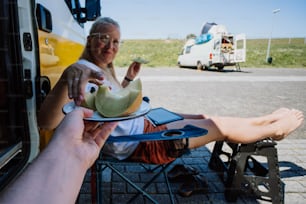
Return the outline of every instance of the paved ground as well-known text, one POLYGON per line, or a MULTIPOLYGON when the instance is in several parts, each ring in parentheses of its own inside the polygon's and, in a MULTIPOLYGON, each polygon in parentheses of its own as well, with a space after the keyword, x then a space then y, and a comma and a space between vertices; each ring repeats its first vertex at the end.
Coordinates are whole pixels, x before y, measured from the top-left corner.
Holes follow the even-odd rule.
MULTIPOLYGON (((210 71, 200 71, 188 69, 168 68, 151 68, 142 70, 141 75, 145 94, 149 96, 153 107, 162 106, 177 112, 198 113, 239 116, 254 116, 264 114, 282 106, 298 108, 306 113, 306 69, 242 69, 242 73, 231 70, 226 70, 222 72, 210 71)), ((285 192, 285 203, 306 203, 306 127, 305 123, 287 139, 277 143, 280 176, 285 192)), ((176 194, 182 183, 171 183, 172 191, 175 195, 175 203, 227 203, 224 194, 224 186, 215 171, 211 170, 208 165, 214 142, 204 147, 197 149, 177 160, 173 165, 179 163, 196 167, 206 178, 209 185, 209 193, 196 194, 186 198, 176 194)), ((102 174, 103 182, 102 186, 104 203, 125 203, 135 192, 116 175, 111 170, 107 169, 102 174)), ((147 189, 159 203, 170 203, 162 176, 147 189)), ((120 168, 134 180, 141 184, 151 177, 150 173, 143 172, 143 168, 137 165, 127 166, 120 164, 120 168)), ((88 173, 81 190, 79 203, 90 203, 90 173, 88 173)), ((243 194, 239 196, 237 203, 269 203, 269 202, 256 199, 251 196, 243 194)), ((149 203, 140 196, 132 203, 149 203)), ((118 77, 124 76, 125 68, 118 71, 118 77)))

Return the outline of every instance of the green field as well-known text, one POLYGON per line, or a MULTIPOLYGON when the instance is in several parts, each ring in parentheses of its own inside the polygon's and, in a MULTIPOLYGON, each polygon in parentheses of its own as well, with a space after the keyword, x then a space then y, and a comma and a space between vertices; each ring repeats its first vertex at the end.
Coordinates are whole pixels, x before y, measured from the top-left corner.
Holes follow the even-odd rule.
MULTIPOLYGON (((273 60, 272 64, 266 63, 266 59, 268 40, 266 39, 248 39, 246 43, 247 48, 246 61, 245 63, 240 63, 240 67, 256 67, 260 68, 265 67, 274 67, 297 68, 306 68, 306 43, 304 38, 294 38, 292 39, 285 38, 281 39, 271 39, 271 45, 270 56, 272 56, 273 60)), ((145 65, 148 67, 177 67, 177 58, 184 44, 184 40, 169 39, 165 40, 124 40, 121 45, 120 49, 115 62, 116 67, 127 67, 131 62, 133 58, 141 57, 150 61, 151 62, 145 65)))

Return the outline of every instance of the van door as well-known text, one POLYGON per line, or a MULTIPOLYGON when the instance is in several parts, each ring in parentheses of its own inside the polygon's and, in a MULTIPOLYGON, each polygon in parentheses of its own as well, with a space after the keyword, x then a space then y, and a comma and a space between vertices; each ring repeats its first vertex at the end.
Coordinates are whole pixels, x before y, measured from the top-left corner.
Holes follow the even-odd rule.
POLYGON ((209 62, 209 66, 213 64, 219 63, 223 61, 222 58, 221 54, 221 50, 222 38, 220 34, 216 34, 215 36, 214 34, 213 40, 213 44, 212 48, 209 53, 210 58, 209 56, 210 61, 209 62))
MULTIPOLYGON (((36 153, 31 151, 31 146, 36 144, 31 143, 30 132, 36 132, 30 130, 31 119, 36 116, 35 108, 28 109, 31 105, 35 105, 35 78, 36 74, 32 70, 36 70, 35 43, 35 37, 33 34, 32 22, 24 23, 31 18, 32 8, 31 1, 25 0, 2 0, 0 3, 1 16, 0 25, 0 39, 0 55, 1 59, 0 72, 0 160, 0 191, 25 167, 32 155, 34 157, 36 153)), ((37 127, 35 121, 33 126, 37 127)))
POLYGON ((234 46, 234 50, 235 50, 234 54, 234 58, 236 63, 243 62, 247 61, 246 60, 246 38, 245 34, 239 34, 237 35, 236 36, 234 46))

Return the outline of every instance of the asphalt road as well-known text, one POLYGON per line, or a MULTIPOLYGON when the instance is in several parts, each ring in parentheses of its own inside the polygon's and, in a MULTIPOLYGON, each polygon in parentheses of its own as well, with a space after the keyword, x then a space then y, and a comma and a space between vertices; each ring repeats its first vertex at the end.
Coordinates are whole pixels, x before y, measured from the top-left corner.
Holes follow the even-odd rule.
MULTIPOLYGON (((199 71, 194 69, 180 68, 176 67, 170 68, 159 68, 142 68, 140 75, 143 85, 143 94, 150 98, 151 107, 163 107, 176 112, 185 113, 202 113, 212 115, 234 116, 245 117, 258 116, 269 113, 280 107, 284 107, 295 108, 301 110, 306 114, 306 69, 298 68, 297 69, 277 68, 270 69, 266 68, 242 68, 240 72, 236 71, 232 68, 225 67, 223 71, 210 70, 208 71, 199 71)), ((306 121, 298 130, 291 134, 289 138, 296 139, 306 139, 306 121)), ((117 68, 118 77, 122 78, 126 72, 126 68, 117 68)))

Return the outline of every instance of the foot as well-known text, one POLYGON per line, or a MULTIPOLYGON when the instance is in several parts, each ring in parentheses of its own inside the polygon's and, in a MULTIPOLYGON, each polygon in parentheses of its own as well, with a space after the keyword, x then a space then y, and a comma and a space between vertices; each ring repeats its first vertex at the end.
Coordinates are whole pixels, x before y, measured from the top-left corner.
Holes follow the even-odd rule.
POLYGON ((284 115, 291 111, 290 109, 286 108, 280 108, 265 116, 256 118, 255 119, 253 122, 254 125, 268 125, 275 122, 280 119, 284 117, 284 115))
POLYGON ((291 111, 289 108, 285 108, 283 107, 281 108, 280 108, 276 110, 273 112, 272 111, 272 115, 279 116, 283 115, 291 111))
POLYGON ((281 140, 288 136, 288 135, 299 127, 302 123, 304 119, 303 113, 301 111, 294 109, 293 109, 289 111, 285 111, 285 113, 282 113, 283 117, 279 119, 274 123, 271 125, 275 125, 277 128, 276 135, 272 138, 275 140, 281 140))

